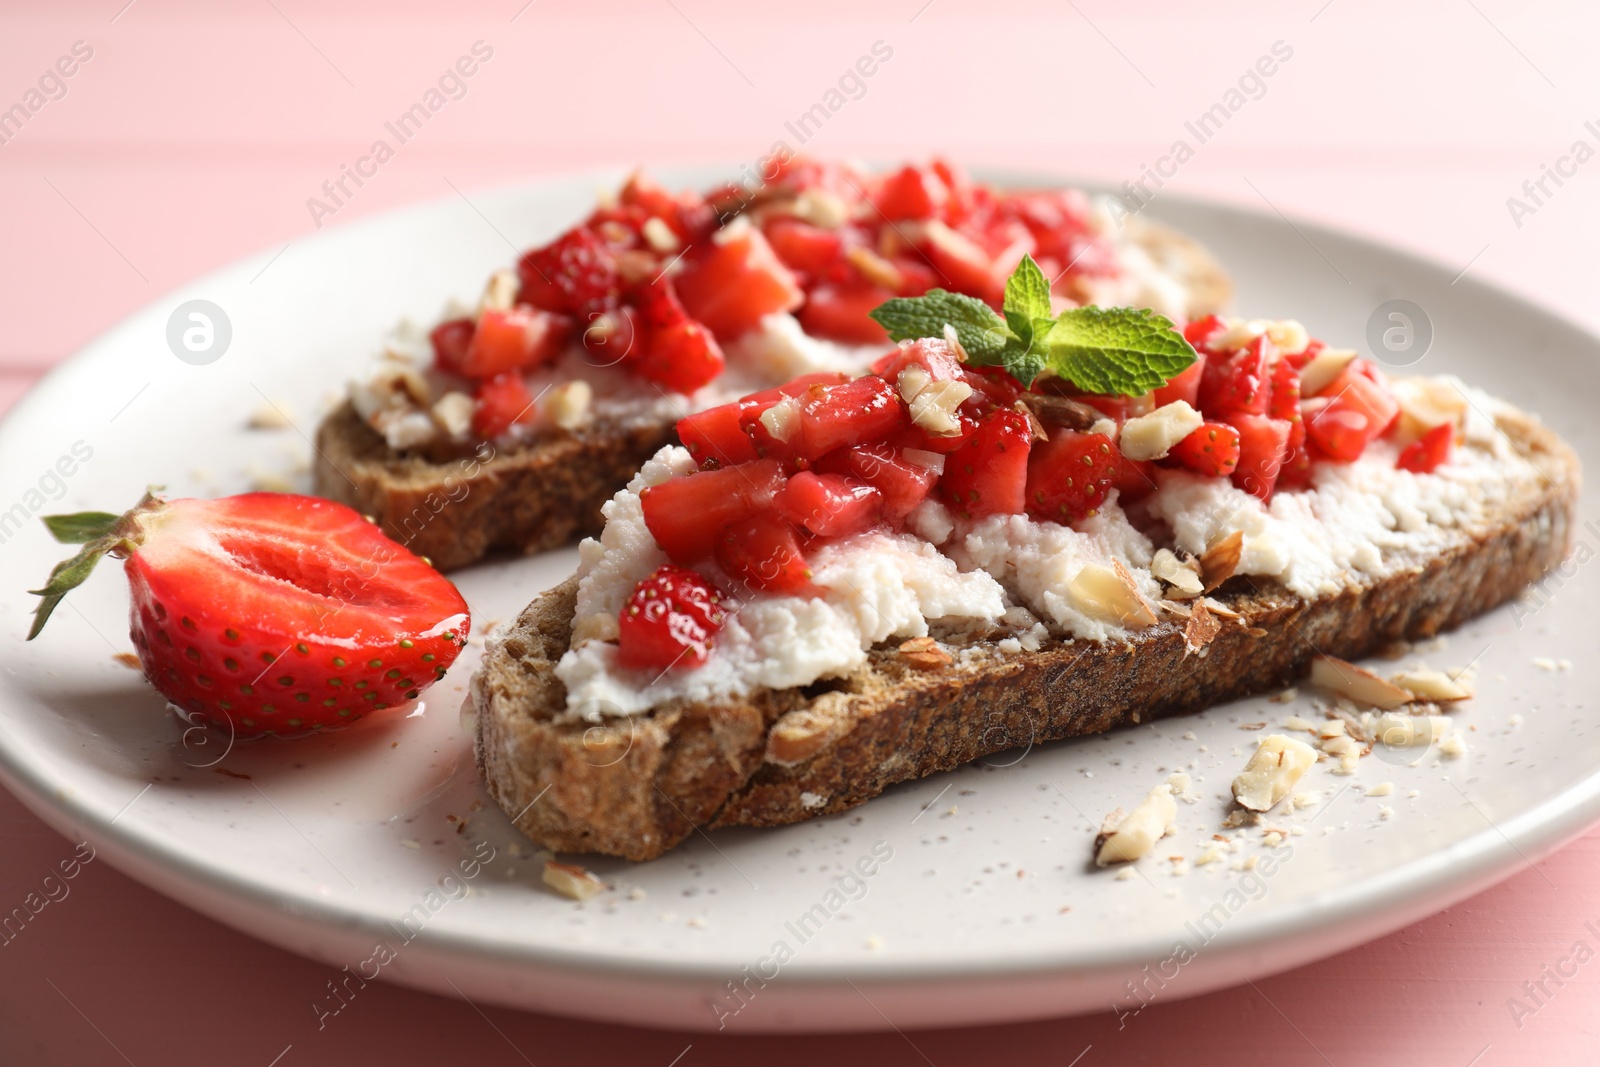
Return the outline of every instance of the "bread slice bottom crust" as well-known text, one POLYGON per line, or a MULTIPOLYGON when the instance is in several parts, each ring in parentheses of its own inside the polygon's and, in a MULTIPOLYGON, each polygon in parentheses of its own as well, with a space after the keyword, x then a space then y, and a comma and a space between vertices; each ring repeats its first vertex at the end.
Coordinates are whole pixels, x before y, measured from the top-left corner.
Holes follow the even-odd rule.
MULTIPOLYGON (((662 445, 676 442, 675 422, 595 423, 576 432, 552 431, 528 443, 501 451, 484 444, 476 455, 464 448, 460 457, 394 449, 345 402, 318 429, 313 475, 314 491, 375 518, 384 532, 445 571, 469 565, 496 551, 531 553, 549 550, 600 532, 600 509, 662 445)), ((1232 283, 1208 251, 1181 234, 1136 216, 1122 220, 1132 240, 1186 283, 1191 318, 1222 310, 1231 299, 1232 283)))
POLYGON ((1572 537, 1580 475, 1578 459, 1557 437, 1529 419, 1508 415, 1501 427, 1543 473, 1489 522, 1461 532, 1454 543, 1373 584, 1308 601, 1272 581, 1236 576, 1214 595, 1242 618, 1228 621, 1202 654, 1187 653, 1180 619, 1137 631, 1123 644, 1051 638, 1038 651, 1004 655, 991 639, 975 643, 949 667, 918 671, 891 642, 870 651, 867 663, 847 677, 803 688, 759 691, 708 706, 672 701, 639 715, 598 725, 564 719, 566 694, 553 669, 568 646, 578 584, 575 578, 540 596, 488 649, 472 686, 479 767, 493 796, 531 839, 556 851, 603 853, 640 861, 657 857, 699 828, 780 825, 847 810, 899 782, 950 769, 994 752, 1151 721, 1285 686, 1304 675, 1317 652, 1355 660, 1399 641, 1430 638, 1510 599, 1564 558, 1572 537))

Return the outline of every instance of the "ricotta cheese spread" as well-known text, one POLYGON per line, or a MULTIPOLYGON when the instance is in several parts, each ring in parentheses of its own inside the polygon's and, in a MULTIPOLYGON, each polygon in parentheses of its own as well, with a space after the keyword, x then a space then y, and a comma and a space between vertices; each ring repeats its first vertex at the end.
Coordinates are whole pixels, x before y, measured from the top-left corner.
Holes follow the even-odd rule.
MULTIPOLYGON (((639 713, 677 696, 701 702, 765 687, 795 687, 850 673, 879 642, 928 635, 930 623, 980 623, 1007 629, 1001 652, 1036 649, 1045 633, 1096 642, 1125 640, 1130 632, 1079 589, 1087 569, 1123 568, 1141 595, 1153 602, 1164 594, 1150 567, 1157 547, 1112 497, 1096 516, 1073 528, 1011 514, 961 521, 935 500, 926 500, 908 517, 906 534, 871 531, 822 545, 810 560, 820 597, 759 594, 734 606, 704 666, 652 675, 616 665, 616 619, 637 584, 668 560, 645 525, 640 495, 644 488, 696 469, 687 450, 672 445, 660 451, 606 507, 602 537, 582 542, 572 646, 555 669, 567 689, 569 714, 589 721, 639 713)), ((1237 530, 1244 538, 1237 573, 1274 578, 1302 597, 1324 596, 1399 572, 1484 520, 1514 492, 1540 476, 1493 424, 1501 402, 1451 379, 1435 379, 1458 389, 1468 402, 1464 444, 1432 475, 1396 470, 1397 448, 1380 440, 1351 465, 1319 464, 1310 490, 1277 493, 1268 504, 1220 479, 1162 469, 1158 489, 1136 507, 1171 533, 1171 547, 1196 555, 1237 530)), ((709 562, 699 568, 724 587, 730 586, 709 562)))

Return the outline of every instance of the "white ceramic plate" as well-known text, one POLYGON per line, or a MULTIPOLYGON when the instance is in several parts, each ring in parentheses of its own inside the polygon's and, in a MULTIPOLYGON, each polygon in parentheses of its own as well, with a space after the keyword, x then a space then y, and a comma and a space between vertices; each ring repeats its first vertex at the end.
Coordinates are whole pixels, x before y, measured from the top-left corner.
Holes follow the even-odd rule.
MULTIPOLYGON (((316 739, 224 747, 189 735, 115 653, 128 651, 124 582, 110 565, 67 601, 39 641, 23 644, 34 589, 62 553, 30 514, 129 506, 152 481, 180 495, 243 491, 257 474, 302 471, 318 412, 398 315, 431 316, 448 295, 472 297, 489 271, 578 218, 613 175, 591 175, 441 201, 306 239, 219 272, 142 310, 53 373, 0 426, 0 624, 7 667, 0 702, 0 763, 6 783, 45 820, 137 878, 215 918, 331 966, 480 1001, 652 1025, 754 1031, 898 1028, 1026 1019, 1178 997, 1286 969, 1394 930, 1515 872, 1600 819, 1600 733, 1572 672, 1537 668, 1535 658, 1591 666, 1596 569, 1580 564, 1547 582, 1542 604, 1498 610, 1426 655, 1438 667, 1477 663, 1480 695, 1461 713, 1471 753, 1402 767, 1367 758, 1353 779, 1316 767, 1303 785, 1324 802, 1280 823, 1306 829, 1277 851, 1252 842, 1229 860, 1175 876, 1166 859, 1147 859, 1127 881, 1088 866, 1094 824, 1182 767, 1195 776, 1199 803, 1180 806, 1179 832, 1157 851, 1197 859, 1225 812, 1228 784, 1258 736, 1240 724, 1278 721, 1296 709, 1257 700, 1086 740, 1027 748, 897 789, 849 814, 773 831, 703 834, 654 864, 592 863, 616 890, 582 907, 542 888, 539 863, 481 789, 457 715, 476 646, 416 710, 316 739), (232 321, 232 346, 211 365, 181 363, 165 343, 168 316, 195 297, 216 302, 232 321), (244 429, 266 397, 283 404, 296 428, 273 432, 244 429), (50 473, 75 447, 94 455, 63 480, 50 473), (1364 796, 1382 781, 1395 784, 1390 797, 1364 796)), ((1431 319, 1435 339, 1417 371, 1452 371, 1542 415, 1591 461, 1599 457, 1591 398, 1600 394, 1596 338, 1507 295, 1388 249, 1280 218, 1171 199, 1152 212, 1202 239, 1235 273, 1242 313, 1297 317, 1331 343, 1361 345, 1372 309, 1391 297, 1416 301, 1431 319)), ((572 550, 476 568, 457 576, 478 621, 508 617, 575 566, 572 550)), ((709 185, 717 171, 667 173, 675 184, 709 185)), ((1584 528, 1579 559, 1591 556, 1600 527, 1584 528)))

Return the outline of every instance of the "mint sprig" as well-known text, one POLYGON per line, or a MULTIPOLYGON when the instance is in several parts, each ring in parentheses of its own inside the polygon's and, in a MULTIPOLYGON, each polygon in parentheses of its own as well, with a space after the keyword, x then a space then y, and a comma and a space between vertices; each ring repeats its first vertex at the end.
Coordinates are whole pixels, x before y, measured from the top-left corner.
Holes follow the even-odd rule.
POLYGON ((951 325, 973 365, 1003 367, 1026 387, 1047 370, 1086 392, 1138 396, 1158 387, 1193 363, 1197 354, 1171 321, 1149 309, 1081 307, 1051 315, 1049 282, 1031 256, 1024 256, 1006 283, 1002 316, 978 299, 936 288, 919 297, 891 299, 870 313, 895 341, 943 336, 946 324, 951 325))

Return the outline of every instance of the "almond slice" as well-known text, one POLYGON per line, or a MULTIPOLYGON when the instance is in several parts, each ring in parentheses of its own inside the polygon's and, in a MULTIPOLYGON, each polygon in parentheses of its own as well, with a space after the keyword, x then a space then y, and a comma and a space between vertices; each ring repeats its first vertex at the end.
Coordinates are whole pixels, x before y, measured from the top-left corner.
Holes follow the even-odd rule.
POLYGON ((1184 400, 1178 400, 1155 409, 1148 414, 1128 419, 1122 426, 1118 440, 1121 453, 1131 461, 1152 461, 1166 457, 1172 448, 1204 424, 1204 418, 1184 400))
POLYGON ((1370 671, 1335 657, 1319 655, 1312 658, 1310 677, 1310 684, 1347 698, 1360 705, 1387 711, 1411 702, 1416 698, 1414 694, 1370 671))
POLYGON ((1200 652, 1220 633, 1221 625, 1202 602, 1194 605, 1184 636, 1186 649, 1185 656, 1200 652))
POLYGON ((517 276, 512 270, 502 269, 494 272, 491 276, 482 295, 478 309, 480 314, 486 310, 508 311, 512 309, 520 286, 517 276))
POLYGON ((606 888, 605 883, 589 871, 579 866, 564 864, 552 860, 546 862, 542 874, 542 882, 560 894, 574 900, 583 901, 591 899, 606 888))
POLYGON ((1218 587, 1234 574, 1242 554, 1243 532, 1237 530, 1207 548, 1199 558, 1200 570, 1204 580, 1203 592, 1209 593, 1218 587))
POLYGON ((1198 570, 1198 564, 1192 560, 1180 560, 1170 549, 1162 548, 1154 554, 1150 569, 1155 577, 1171 586, 1175 597, 1193 597, 1203 592, 1203 583, 1198 570))
POLYGON ((1301 395, 1307 397, 1314 396, 1334 380, 1359 355, 1355 350, 1325 348, 1310 360, 1301 370, 1301 395))
POLYGON ((1090 563, 1081 568, 1068 587, 1068 593, 1086 613, 1118 625, 1139 628, 1152 625, 1157 621, 1153 605, 1139 592, 1126 568, 1118 562, 1112 567, 1090 563))
POLYGON ((933 638, 924 636, 907 640, 898 646, 898 650, 902 657, 913 667, 920 670, 931 670, 949 666, 953 661, 952 655, 938 644, 933 638))

